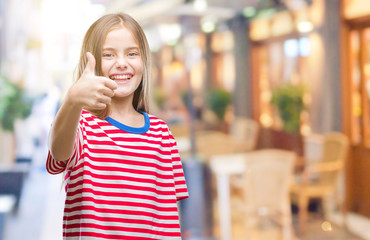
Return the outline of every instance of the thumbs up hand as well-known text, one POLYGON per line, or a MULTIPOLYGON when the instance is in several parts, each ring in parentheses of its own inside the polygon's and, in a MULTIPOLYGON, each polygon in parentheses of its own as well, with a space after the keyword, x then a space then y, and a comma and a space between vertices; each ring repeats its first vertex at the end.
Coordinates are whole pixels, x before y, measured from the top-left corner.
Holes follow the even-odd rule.
POLYGON ((69 90, 67 96, 68 100, 73 104, 81 108, 86 107, 97 110, 105 109, 107 105, 111 103, 111 99, 114 95, 114 91, 117 87, 117 83, 110 79, 106 77, 98 76, 95 75, 95 66, 96 62, 94 56, 88 51, 87 56, 88 61, 85 69, 80 78, 69 90))

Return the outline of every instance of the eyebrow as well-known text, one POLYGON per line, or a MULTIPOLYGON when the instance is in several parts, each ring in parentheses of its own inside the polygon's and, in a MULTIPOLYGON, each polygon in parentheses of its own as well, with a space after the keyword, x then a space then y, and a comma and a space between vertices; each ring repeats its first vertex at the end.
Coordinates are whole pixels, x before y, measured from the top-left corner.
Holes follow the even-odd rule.
MULTIPOLYGON (((134 50, 139 50, 139 48, 137 47, 130 47, 125 49, 126 51, 129 50, 127 51, 134 50)), ((101 49, 104 51, 111 50, 116 50, 116 49, 112 47, 109 47, 101 49)))

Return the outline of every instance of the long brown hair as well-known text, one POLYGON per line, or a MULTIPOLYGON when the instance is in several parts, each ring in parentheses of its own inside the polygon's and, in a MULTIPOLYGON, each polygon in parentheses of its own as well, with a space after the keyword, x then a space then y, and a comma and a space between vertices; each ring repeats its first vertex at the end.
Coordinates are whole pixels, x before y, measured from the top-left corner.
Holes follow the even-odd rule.
MULTIPOLYGON (((110 31, 124 26, 129 29, 138 45, 143 64, 143 76, 141 82, 136 90, 135 89, 133 100, 133 106, 135 110, 140 111, 149 112, 149 103, 150 95, 149 97, 151 70, 151 55, 147 39, 143 30, 136 20, 129 15, 124 13, 119 13, 115 14, 108 14, 103 16, 93 23, 88 30, 85 35, 81 49, 80 58, 77 70, 78 70, 76 78, 78 80, 81 76, 87 64, 86 52, 91 52, 94 56, 96 60, 95 75, 102 76, 101 64, 102 48, 107 35, 110 31)), ((110 107, 109 105, 103 110, 97 110, 86 108, 86 109, 99 118, 103 119, 110 115, 110 107)))

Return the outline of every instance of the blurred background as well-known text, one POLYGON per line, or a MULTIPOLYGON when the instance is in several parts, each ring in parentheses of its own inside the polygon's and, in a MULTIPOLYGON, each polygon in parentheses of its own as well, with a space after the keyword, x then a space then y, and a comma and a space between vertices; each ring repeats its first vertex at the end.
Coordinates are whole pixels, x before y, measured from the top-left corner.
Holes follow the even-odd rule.
POLYGON ((365 0, 82 0, 0 0, 0 240, 61 240, 64 199, 61 176, 51 176, 46 171, 47 139, 50 126, 67 90, 74 81, 74 71, 78 61, 83 37, 89 26, 103 14, 123 11, 137 19, 145 31, 152 52, 153 64, 151 113, 165 120, 176 138, 184 166, 190 197, 180 203, 183 239, 303 239, 370 239, 370 175, 366 173, 370 168, 370 2, 365 0))

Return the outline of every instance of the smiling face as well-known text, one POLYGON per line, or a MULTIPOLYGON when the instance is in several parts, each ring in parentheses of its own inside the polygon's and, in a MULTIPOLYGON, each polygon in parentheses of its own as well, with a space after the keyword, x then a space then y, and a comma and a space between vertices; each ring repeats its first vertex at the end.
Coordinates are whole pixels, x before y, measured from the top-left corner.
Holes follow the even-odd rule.
POLYGON ((129 29, 123 26, 123 27, 113 29, 108 33, 103 45, 102 51, 101 64, 102 72, 103 76, 107 77, 113 80, 118 84, 118 88, 114 90, 114 98, 128 97, 132 98, 135 91, 138 87, 142 80, 143 74, 143 64, 138 45, 129 29))

